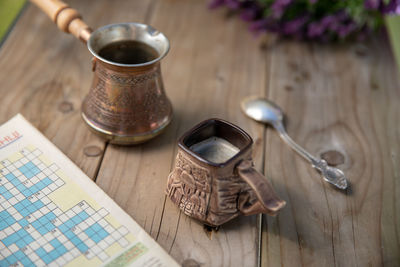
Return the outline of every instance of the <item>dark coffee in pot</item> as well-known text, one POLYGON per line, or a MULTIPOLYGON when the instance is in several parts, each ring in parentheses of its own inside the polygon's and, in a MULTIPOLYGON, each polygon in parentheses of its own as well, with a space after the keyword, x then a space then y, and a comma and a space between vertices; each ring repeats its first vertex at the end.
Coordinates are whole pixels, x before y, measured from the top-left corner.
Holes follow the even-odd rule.
POLYGON ((145 63, 151 61, 155 59, 159 56, 158 52, 152 47, 142 42, 134 40, 126 40, 122 41, 113 42, 108 44, 99 51, 99 56, 105 59, 116 63, 125 64, 140 64, 145 63))

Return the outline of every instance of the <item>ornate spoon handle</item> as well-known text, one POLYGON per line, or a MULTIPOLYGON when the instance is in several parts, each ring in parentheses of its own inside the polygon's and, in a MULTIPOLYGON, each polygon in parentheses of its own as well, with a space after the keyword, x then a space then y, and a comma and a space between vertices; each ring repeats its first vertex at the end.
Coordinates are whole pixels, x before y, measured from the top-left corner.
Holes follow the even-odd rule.
POLYGON ((341 189, 347 189, 347 180, 344 174, 340 169, 329 166, 325 160, 316 158, 296 143, 287 133, 282 123, 275 123, 273 126, 278 132, 282 140, 287 144, 295 151, 311 163, 313 167, 319 171, 323 175, 324 180, 341 189))

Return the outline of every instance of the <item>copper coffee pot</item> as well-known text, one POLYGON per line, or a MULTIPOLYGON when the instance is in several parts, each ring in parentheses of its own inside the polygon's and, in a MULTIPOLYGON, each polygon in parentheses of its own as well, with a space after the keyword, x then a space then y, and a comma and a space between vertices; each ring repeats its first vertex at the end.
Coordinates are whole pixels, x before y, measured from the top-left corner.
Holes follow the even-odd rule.
POLYGON ((137 23, 125 23, 108 25, 93 31, 82 21, 79 13, 60 0, 30 0, 44 11, 57 25, 63 31, 71 34, 85 43, 93 56, 93 68, 94 76, 91 88, 82 105, 82 116, 84 120, 94 132, 116 144, 136 144, 144 142, 156 136, 170 123, 172 116, 172 106, 165 93, 160 68, 160 61, 169 52, 169 42, 165 35, 148 25, 137 23), (123 64, 101 57, 98 52, 109 44, 121 41, 138 41, 152 47, 157 53, 157 58, 138 64, 123 64))

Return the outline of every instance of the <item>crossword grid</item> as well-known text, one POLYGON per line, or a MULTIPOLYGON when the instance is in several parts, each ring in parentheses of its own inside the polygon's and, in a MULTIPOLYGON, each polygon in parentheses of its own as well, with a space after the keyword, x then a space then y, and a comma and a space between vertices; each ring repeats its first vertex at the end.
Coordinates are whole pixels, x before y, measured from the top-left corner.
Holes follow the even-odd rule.
POLYGON ((54 164, 47 166, 40 160, 41 151, 37 149, 32 152, 25 148, 21 153, 23 157, 13 163, 8 160, 0 161, 4 167, 0 172, 0 266, 46 266, 61 266, 71 261, 83 253, 88 260, 97 257, 103 262, 109 258, 105 250, 117 241, 121 247, 126 247, 129 243, 125 237, 129 231, 123 226, 116 229, 103 218, 108 215, 108 211, 103 208, 96 211, 86 202, 82 201, 70 209, 64 212, 46 196, 63 186, 65 182, 55 173, 59 168, 54 164))

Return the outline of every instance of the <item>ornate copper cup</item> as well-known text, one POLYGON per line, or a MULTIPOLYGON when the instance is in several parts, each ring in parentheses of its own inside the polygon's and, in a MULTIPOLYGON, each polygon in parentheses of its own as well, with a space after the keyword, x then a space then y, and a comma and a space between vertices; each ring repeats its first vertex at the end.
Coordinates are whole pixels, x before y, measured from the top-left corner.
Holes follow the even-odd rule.
POLYGON ((240 215, 249 215, 263 213, 274 215, 285 206, 285 202, 277 197, 272 187, 266 178, 253 167, 251 155, 253 141, 249 135, 238 127, 228 122, 218 119, 211 119, 201 123, 187 132, 179 139, 177 156, 174 169, 169 176, 166 193, 171 199, 185 214, 201 221, 209 226, 218 226, 240 215))
POLYGON ((147 141, 157 135, 170 123, 172 115, 172 106, 165 93, 160 68, 160 61, 167 53, 169 49, 169 41, 164 35, 148 25, 136 23, 124 23, 104 26, 91 34, 87 44, 90 51, 94 55, 93 64, 94 76, 92 86, 82 105, 82 115, 87 124, 97 133, 110 140, 111 143, 124 144, 135 144, 147 141), (135 40, 152 47, 157 53, 157 57, 147 62, 136 64, 123 64, 111 61, 99 55, 99 51, 108 44, 125 40, 135 40))
POLYGON ((79 13, 60 0, 30 0, 45 12, 57 25, 64 32, 70 33, 83 42, 87 43, 88 48, 94 57, 93 64, 94 77, 91 89, 82 106, 82 117, 94 132, 117 144, 135 144, 144 142, 156 136, 171 122, 172 110, 171 104, 165 94, 160 68, 160 61, 169 51, 169 41, 162 33, 147 25, 138 23, 126 23, 107 25, 93 32, 90 28, 81 18, 79 13), (111 44, 123 41, 136 42, 145 45, 155 51, 155 56, 148 60, 125 64, 119 61, 110 59, 100 55, 101 50, 111 44))

